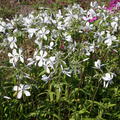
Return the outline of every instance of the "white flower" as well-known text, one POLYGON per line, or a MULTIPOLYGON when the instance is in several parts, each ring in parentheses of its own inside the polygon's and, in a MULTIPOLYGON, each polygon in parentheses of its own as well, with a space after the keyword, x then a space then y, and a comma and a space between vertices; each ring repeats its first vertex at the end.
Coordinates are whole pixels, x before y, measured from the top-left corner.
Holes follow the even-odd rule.
POLYGON ((47 83, 48 83, 49 79, 50 81, 50 76, 48 76, 44 74, 44 76, 43 74, 41 80, 42 80, 47 83))
POLYGON ((50 42, 50 45, 49 46, 45 46, 45 48, 47 48, 51 50, 52 48, 53 50, 54 42, 50 42))
POLYGON ((27 61, 29 61, 27 65, 28 66, 30 66, 34 64, 35 62, 34 57, 32 58, 28 58, 27 61))
POLYGON ((54 49, 52 47, 54 46, 54 42, 50 42, 49 50, 50 49, 54 49))
POLYGON ((6 23, 0 20, 0 32, 1 32, 5 33, 6 27, 6 23))
POLYGON ((27 64, 29 66, 35 63, 36 66, 36 57, 38 53, 37 49, 34 53, 33 58, 30 58, 26 59, 30 62, 27 64))
POLYGON ((49 23, 50 23, 50 20, 48 16, 46 15, 47 16, 42 16, 40 17, 41 23, 46 23, 44 24, 49 23))
POLYGON ((95 9, 91 9, 87 12, 87 16, 90 17, 90 20, 92 16, 92 19, 95 15, 96 17, 96 14, 94 10, 95 9))
POLYGON ((23 64, 24 62, 24 60, 22 54, 21 56, 22 50, 20 48, 18 54, 16 49, 13 49, 12 51, 12 55, 11 53, 8 53, 8 55, 10 58, 9 62, 13 64, 14 67, 18 61, 19 59, 23 64))
POLYGON ((5 29, 6 30, 4 26, 0 25, 0 32, 1 32, 5 33, 5 29))
POLYGON ((35 42, 39 47, 40 50, 42 47, 42 43, 43 45, 42 41, 42 39, 41 41, 38 37, 35 41, 35 42))
POLYGON ((17 43, 17 41, 16 37, 8 37, 7 40, 8 40, 10 44, 10 48, 13 49, 13 48, 17 48, 16 41, 17 43))
POLYGON ((90 53, 94 53, 95 45, 94 43, 92 44, 91 45, 86 47, 85 49, 87 57, 88 56, 90 56, 90 53))
POLYGON ((87 30, 88 31, 92 29, 93 29, 93 24, 91 24, 88 22, 87 22, 85 27, 84 28, 85 32, 87 30))
POLYGON ((6 26, 7 29, 13 29, 14 28, 12 24, 13 23, 7 23, 6 26))
POLYGON ((102 32, 96 32, 94 36, 94 37, 98 39, 97 42, 99 42, 104 39, 103 35, 105 34, 105 31, 100 31, 102 32))
POLYGON ((29 27, 33 22, 33 18, 31 16, 31 18, 27 16, 28 17, 24 17, 23 20, 23 25, 27 27, 29 27))
POLYGON ((101 66, 103 66, 104 64, 101 65, 101 59, 100 61, 98 58, 97 62, 96 60, 94 64, 96 69, 101 69, 101 66))
POLYGON ((83 20, 87 21, 93 18, 93 17, 97 16, 97 15, 93 9, 91 9, 87 12, 87 16, 83 16, 83 18, 82 16, 83 20))
POLYGON ((112 78, 113 80, 114 73, 106 73, 102 78, 104 81, 104 85, 103 85, 106 89, 108 86, 110 82, 111 84, 112 78))
POLYGON ((111 25, 113 29, 113 34, 116 30, 117 32, 118 25, 119 24, 115 21, 111 23, 111 25))
POLYGON ((69 9, 68 13, 64 15, 68 17, 65 18, 65 22, 72 20, 73 18, 78 19, 78 15, 73 13, 72 9, 69 9))
POLYGON ((91 7, 96 8, 98 7, 98 3, 95 1, 96 2, 91 2, 90 5, 91 7))
POLYGON ((54 57, 50 57, 50 58, 46 60, 46 62, 44 66, 44 70, 45 69, 47 73, 50 73, 50 69, 48 68, 50 68, 54 69, 54 66, 53 66, 55 63, 55 57, 53 56, 54 57))
POLYGON ((105 42, 104 40, 105 45, 106 43, 108 47, 112 45, 112 41, 117 41, 116 38, 116 36, 112 35, 109 33, 107 33, 107 36, 105 42))
POLYGON ((37 32, 37 37, 43 38, 43 39, 47 40, 47 36, 45 35, 49 34, 50 31, 45 29, 45 27, 42 28, 42 29, 37 32))
POLYGON ((34 28, 28 28, 27 31, 29 33, 28 37, 31 38, 32 38, 34 34, 35 34, 38 29, 34 28))
POLYGON ((62 64, 61 67, 61 69, 63 74, 68 75, 66 76, 71 77, 71 75, 72 71, 70 70, 68 69, 70 68, 63 68, 62 64))
POLYGON ((66 41, 71 42, 72 42, 72 38, 70 34, 69 36, 69 34, 65 32, 66 33, 63 33, 64 36, 66 41))
POLYGON ((30 96, 31 95, 29 91, 27 90, 31 88, 29 87, 31 86, 27 85, 20 84, 19 86, 15 86, 13 87, 13 91, 16 91, 17 93, 17 98, 19 99, 23 98, 22 97, 23 92, 26 96, 30 96))
POLYGON ((56 17, 58 20, 63 18, 63 16, 60 9, 59 11, 58 9, 58 14, 57 12, 56 17))
POLYGON ((62 21, 58 21, 60 22, 57 22, 57 29, 61 30, 65 30, 65 26, 62 21))
POLYGON ((101 65, 101 61, 100 60, 96 60, 98 61, 94 61, 96 62, 94 63, 96 68, 99 69, 100 69, 101 65))
POLYGON ((46 61, 45 57, 47 56, 47 52, 42 50, 41 50, 39 54, 39 55, 36 56, 36 61, 38 61, 38 66, 41 67, 44 65, 45 65, 45 61, 46 61))

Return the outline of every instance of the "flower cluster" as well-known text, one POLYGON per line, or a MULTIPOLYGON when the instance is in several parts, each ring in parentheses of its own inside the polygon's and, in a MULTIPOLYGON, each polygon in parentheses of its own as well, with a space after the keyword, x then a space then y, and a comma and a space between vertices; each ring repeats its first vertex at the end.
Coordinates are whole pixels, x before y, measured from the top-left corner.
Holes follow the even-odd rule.
MULTIPOLYGON (((100 74, 98 78, 94 78, 102 81, 105 88, 107 88, 109 84, 114 79, 116 71, 110 67, 116 62, 111 60, 110 64, 106 64, 110 60, 106 57, 106 53, 110 55, 114 50, 115 54, 119 52, 118 47, 119 49, 120 38, 119 34, 120 28, 120 21, 119 23, 120 16, 118 13, 112 14, 107 10, 104 9, 104 6, 99 6, 96 2, 92 2, 90 10, 84 10, 79 4, 70 5, 62 10, 53 11, 48 8, 39 7, 39 11, 30 13, 29 15, 25 17, 21 15, 11 20, 5 20, 8 22, 4 22, 4 20, 0 19, 1 22, 0 27, 0 34, 3 38, 2 43, 0 40, 3 49, 8 48, 9 65, 12 65, 14 69, 18 70, 22 67, 28 70, 25 70, 29 77, 26 77, 24 73, 22 78, 31 79, 35 78, 29 73, 34 69, 36 68, 39 73, 39 78, 47 83, 51 80, 53 76, 64 76, 73 78, 77 75, 82 75, 81 69, 86 71, 86 67, 84 65, 88 66, 91 64, 90 68, 91 68, 96 76, 100 74), (27 49, 27 45, 29 48, 32 42, 33 47, 34 45, 31 55, 26 55, 27 49)), ((20 80, 17 84, 19 83, 19 85, 13 87, 13 90, 17 92, 17 97, 18 99, 22 98, 23 92, 26 96, 30 96, 30 92, 26 90, 31 88, 30 87, 21 83, 25 81, 20 80)), ((85 75, 89 78, 89 74, 88 70, 85 75)), ((112 7, 113 3, 110 3, 110 7, 112 7)), ((86 82, 86 77, 84 77, 84 78, 86 82)))
POLYGON ((107 6, 107 10, 111 11, 114 10, 120 10, 120 0, 111 0, 108 7, 107 6))

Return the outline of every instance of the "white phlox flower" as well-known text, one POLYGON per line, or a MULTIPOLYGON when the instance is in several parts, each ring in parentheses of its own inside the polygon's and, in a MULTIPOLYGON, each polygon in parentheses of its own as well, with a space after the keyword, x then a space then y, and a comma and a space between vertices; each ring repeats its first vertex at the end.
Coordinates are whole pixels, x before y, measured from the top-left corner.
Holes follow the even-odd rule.
POLYGON ((23 25, 27 27, 31 26, 33 23, 33 21, 35 18, 32 14, 31 12, 27 17, 23 17, 22 22, 23 20, 23 25))
POLYGON ((58 19, 59 20, 63 18, 63 16, 60 9, 59 11, 58 9, 58 13, 56 15, 56 19, 58 19))
POLYGON ((84 31, 88 31, 93 29, 93 24, 91 24, 88 22, 87 21, 85 27, 83 27, 83 29, 84 31))
POLYGON ((69 35, 69 34, 65 32, 66 33, 63 33, 64 36, 66 41, 71 42, 73 41, 71 35, 69 35))
POLYGON ((29 85, 20 84, 19 86, 15 86, 13 87, 13 91, 16 91, 17 93, 17 99, 21 99, 23 94, 27 95, 25 96, 30 96, 31 95, 29 91, 27 90, 31 88, 30 87, 29 85))
POLYGON ((51 19, 46 12, 44 13, 40 16, 40 19, 41 23, 50 24, 51 23, 50 19, 51 19))
POLYGON ((40 40, 39 36, 35 41, 35 42, 38 46, 40 50, 42 47, 42 42, 43 44, 42 40, 40 40))
POLYGON ((7 23, 6 25, 6 29, 13 29, 14 27, 12 23, 7 23))
POLYGON ((87 16, 83 16, 83 18, 82 16, 83 20, 87 21, 93 18, 94 17, 98 16, 97 15, 93 9, 91 9, 87 12, 87 16))
POLYGON ((13 64, 14 68, 15 66, 18 61, 19 59, 20 61, 20 62, 24 63, 24 59, 22 54, 22 50, 20 49, 19 49, 17 54, 17 51, 18 50, 14 49, 13 48, 12 53, 8 53, 9 58, 10 58, 9 62, 13 64))
POLYGON ((5 26, 4 28, 1 24, 0 27, 0 32, 6 33, 5 32, 5 26))
POLYGON ((17 41, 16 37, 8 37, 7 39, 10 45, 10 47, 11 49, 16 48, 17 48, 16 41, 17 43, 17 41))
POLYGON ((50 68, 53 69, 54 69, 55 60, 55 56, 53 56, 48 59, 46 61, 44 65, 44 68, 49 75, 50 72, 50 68))
POLYGON ((35 28, 27 28, 27 30, 26 30, 28 33, 29 40, 30 39, 32 38, 35 33, 36 35, 36 31, 39 29, 35 28))
POLYGON ((95 49, 95 44, 94 43, 90 45, 85 48, 86 54, 88 56, 90 56, 91 53, 94 53, 95 49))
POLYGON ((50 31, 48 29, 47 31, 45 27, 42 28, 42 29, 37 32, 36 36, 44 39, 47 40, 47 33, 48 35, 50 31))
POLYGON ((65 30, 65 26, 62 21, 61 21, 57 22, 56 26, 57 24, 57 29, 60 30, 65 30))
POLYGON ((98 4, 95 0, 95 2, 91 2, 90 5, 90 6, 94 8, 98 8, 98 4))
POLYGON ((35 58, 38 63, 38 66, 41 67, 44 65, 45 65, 46 59, 45 57, 47 56, 47 52, 42 50, 41 49, 38 55, 37 54, 35 58))
POLYGON ((113 29, 113 34, 116 30, 117 31, 118 26, 118 22, 114 21, 110 23, 112 24, 111 25, 113 29))
POLYGON ((74 17, 74 19, 78 19, 78 15, 73 13, 72 9, 69 9, 68 13, 65 14, 66 18, 65 17, 65 21, 71 21, 74 17))
POLYGON ((118 30, 119 24, 119 18, 117 16, 113 16, 115 17, 112 17, 112 20, 111 25, 113 29, 112 33, 116 32, 118 30))
POLYGON ((102 68, 100 67, 105 65, 103 64, 101 64, 101 60, 98 59, 98 60, 94 62, 95 67, 93 68, 100 69, 102 68))
POLYGON ((97 37, 97 42, 101 42, 104 38, 103 36, 105 33, 105 31, 100 31, 102 32, 96 32, 94 36, 96 39, 97 37))
POLYGON ((36 66, 36 57, 38 53, 38 51, 36 50, 33 55, 33 58, 28 58, 27 61, 29 61, 27 65, 28 66, 33 65, 35 63, 36 66))
POLYGON ((63 66, 61 64, 60 66, 63 74, 68 75, 66 76, 71 77, 71 75, 72 71, 68 68, 63 68, 63 66))
POLYGON ((48 83, 49 79, 50 81, 50 76, 48 76, 44 74, 44 76, 43 74, 41 80, 45 82, 46 83, 48 83))
POLYGON ((113 41, 117 41, 117 40, 116 36, 112 35, 109 33, 107 33, 107 36, 104 42, 106 44, 107 44, 108 47, 111 46, 113 41))
POLYGON ((54 42, 50 42, 50 45, 49 46, 45 46, 45 48, 47 48, 51 50, 52 50, 54 46, 54 42))
POLYGON ((33 20, 27 17, 24 17, 23 20, 23 24, 24 26, 28 26, 28 27, 32 24, 33 20))
POLYGON ((103 87, 107 88, 108 86, 112 81, 113 77, 115 74, 113 73, 107 73, 101 78, 104 80, 103 85, 103 87))
POLYGON ((5 33, 6 27, 6 23, 2 21, 0 21, 0 32, 1 32, 5 33))

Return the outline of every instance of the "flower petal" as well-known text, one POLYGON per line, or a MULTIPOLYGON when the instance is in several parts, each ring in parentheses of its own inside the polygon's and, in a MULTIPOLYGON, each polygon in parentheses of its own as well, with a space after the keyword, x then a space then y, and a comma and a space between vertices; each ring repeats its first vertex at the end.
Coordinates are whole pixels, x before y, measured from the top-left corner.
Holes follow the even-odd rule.
POLYGON ((38 65, 40 68, 43 64, 43 61, 41 59, 38 63, 38 65))
POLYGON ((20 57, 20 60, 23 64, 24 62, 24 61, 23 57, 20 57))
POLYGON ((30 89, 30 85, 26 85, 25 84, 24 89, 30 89))
POLYGON ((10 53, 8 53, 9 58, 10 57, 12 57, 14 56, 10 53))
POLYGON ((14 86, 13 89, 13 91, 18 91, 19 89, 19 87, 18 86, 14 86))
POLYGON ((46 57, 47 56, 47 52, 45 50, 43 57, 46 57))
POLYGON ((43 56, 43 50, 41 50, 40 53, 41 56, 43 56))
POLYGON ((29 91, 25 90, 24 89, 24 93, 26 96, 30 96, 31 95, 29 91))
POLYGON ((22 95, 22 91, 19 91, 17 95, 17 98, 20 99, 21 99, 22 95))
POLYGON ((14 55, 18 55, 16 49, 13 49, 12 54, 14 55))

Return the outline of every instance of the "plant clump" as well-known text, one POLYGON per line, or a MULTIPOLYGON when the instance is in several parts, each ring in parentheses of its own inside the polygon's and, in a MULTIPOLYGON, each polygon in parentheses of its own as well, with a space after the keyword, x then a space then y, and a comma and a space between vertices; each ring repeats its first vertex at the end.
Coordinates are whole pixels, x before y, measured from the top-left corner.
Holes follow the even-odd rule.
POLYGON ((82 8, 79 4, 69 5, 63 9, 60 9, 54 12, 51 8, 39 7, 39 11, 32 12, 25 16, 22 15, 16 16, 11 20, 7 19, 6 20, 0 19, 0 52, 1 56, 6 56, 0 58, 0 97, 1 95, 0 104, 1 102, 0 111, 0 119, 4 120, 8 119, 11 120, 34 120, 75 120, 109 120, 119 120, 120 118, 119 104, 120 100, 120 61, 120 16, 119 12, 114 11, 110 11, 103 6, 99 6, 98 2, 91 2, 90 9, 86 10, 82 8))

